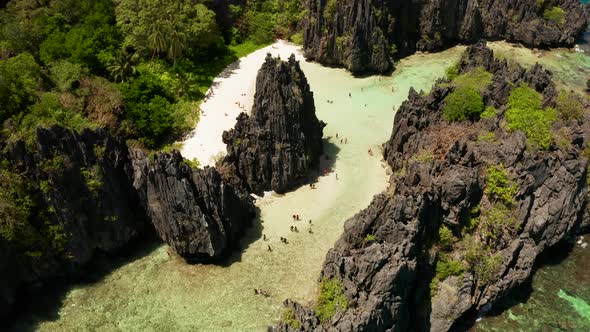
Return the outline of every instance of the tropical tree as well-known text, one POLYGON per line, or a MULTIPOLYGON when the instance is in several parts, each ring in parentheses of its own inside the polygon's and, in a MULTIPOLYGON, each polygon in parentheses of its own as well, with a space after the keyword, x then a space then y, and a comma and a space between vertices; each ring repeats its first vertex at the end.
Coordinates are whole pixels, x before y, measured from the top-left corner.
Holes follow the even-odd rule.
POLYGON ((148 38, 148 45, 152 52, 152 59, 156 55, 161 53, 165 51, 167 47, 166 40, 164 34, 164 27, 162 22, 157 21, 152 24, 151 33, 148 38))
POLYGON ((180 32, 175 29, 173 29, 170 35, 170 43, 169 47, 168 52, 169 57, 173 59, 173 68, 176 64, 176 59, 181 56, 186 46, 186 33, 180 32))
POLYGON ((124 82, 130 77, 136 74, 137 72, 136 66, 139 60, 139 56, 129 48, 125 47, 120 51, 113 64, 114 65, 109 66, 108 69, 115 82, 124 82))

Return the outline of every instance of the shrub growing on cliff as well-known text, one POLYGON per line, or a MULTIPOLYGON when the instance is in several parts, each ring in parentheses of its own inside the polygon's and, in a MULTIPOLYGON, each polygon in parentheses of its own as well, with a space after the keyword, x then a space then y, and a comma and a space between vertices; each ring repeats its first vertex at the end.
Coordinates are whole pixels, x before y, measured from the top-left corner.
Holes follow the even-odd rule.
POLYGON ((285 309, 282 314, 281 316, 281 320, 295 329, 300 329, 301 327, 301 323, 300 321, 296 319, 294 311, 291 309, 285 309))
POLYGON ((579 120, 583 117, 585 109, 584 108, 584 104, 581 96, 573 91, 567 92, 569 91, 561 90, 556 100, 556 109, 564 120, 570 120, 572 119, 579 120))
POLYGON ((24 180, 21 175, 12 172, 2 167, 0 170, 0 237, 7 241, 19 241, 27 236, 24 235, 31 232, 30 226, 28 220, 31 210, 33 204, 31 198, 28 194, 26 189, 24 180))
POLYGON ((322 323, 323 322, 330 320, 337 311, 345 311, 348 307, 348 301, 344 293, 343 287, 340 281, 334 278, 329 279, 323 279, 320 284, 320 293, 317 302, 314 307, 314 311, 322 323))
POLYGON ((468 119, 473 120, 477 119, 484 109, 484 105, 483 100, 478 91, 472 87, 464 86, 458 87, 445 98, 445 105, 443 108, 443 114, 448 121, 463 121, 468 119))
POLYGON ((518 187, 517 184, 510 180, 507 172, 502 163, 501 165, 488 167, 487 172, 487 184, 485 189, 485 193, 491 200, 495 200, 500 202, 507 206, 511 206, 513 203, 513 199, 518 187))
POLYGON ((446 77, 447 79, 452 81, 453 80, 458 76, 458 63, 455 63, 446 69, 446 77))
POLYGON ((493 76, 490 72, 486 71, 483 67, 479 66, 479 67, 474 68, 463 74, 459 75, 453 80, 453 84, 458 87, 469 87, 482 91, 486 86, 490 84, 493 76))
POLYGON ((439 229, 439 243, 442 249, 449 249, 452 245, 455 239, 452 232, 449 228, 444 225, 442 225, 439 229))
POLYGON ((509 130, 519 130, 524 132, 529 140, 534 146, 544 150, 548 148, 553 141, 553 135, 551 131, 551 124, 557 120, 557 111, 553 109, 549 108, 545 110, 542 109, 542 95, 525 84, 521 85, 513 89, 510 94, 508 99, 506 115, 509 130))
POLYGON ((558 6, 553 6, 555 7, 548 8, 544 11, 543 16, 546 20, 550 20, 555 22, 556 24, 560 26, 564 23, 565 23, 565 16, 566 12, 562 8, 558 6))
POLYGON ((435 275, 432 280, 430 284, 431 296, 435 294, 438 289, 438 284, 448 278, 452 276, 461 276, 464 271, 463 263, 460 261, 454 260, 450 258, 445 255, 441 255, 438 260, 436 264, 436 268, 435 275))

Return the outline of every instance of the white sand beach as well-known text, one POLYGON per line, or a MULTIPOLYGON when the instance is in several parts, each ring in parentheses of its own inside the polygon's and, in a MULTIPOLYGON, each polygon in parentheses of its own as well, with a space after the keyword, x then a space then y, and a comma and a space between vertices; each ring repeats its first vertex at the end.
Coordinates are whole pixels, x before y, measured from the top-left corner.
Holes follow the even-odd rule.
POLYGON ((286 59, 292 54, 296 55, 297 60, 304 60, 299 47, 293 44, 280 40, 271 45, 256 51, 236 61, 226 68, 213 82, 211 87, 206 94, 216 98, 208 98, 200 105, 201 111, 200 120, 188 139, 182 142, 181 154, 187 159, 192 160, 196 158, 202 166, 214 165, 214 157, 221 153, 225 154, 226 147, 222 140, 222 132, 234 127, 238 115, 242 112, 249 114, 253 103, 257 73, 263 63, 267 53, 286 59))

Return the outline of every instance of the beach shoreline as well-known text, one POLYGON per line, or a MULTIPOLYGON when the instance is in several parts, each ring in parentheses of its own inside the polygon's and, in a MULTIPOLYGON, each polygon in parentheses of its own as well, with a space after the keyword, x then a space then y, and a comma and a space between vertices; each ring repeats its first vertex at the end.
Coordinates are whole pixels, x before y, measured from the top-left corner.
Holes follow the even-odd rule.
POLYGON ((295 54, 297 60, 304 60, 300 47, 284 40, 280 40, 237 60, 231 64, 219 75, 215 79, 206 94, 207 98, 200 104, 200 119, 188 138, 181 142, 181 153, 186 159, 191 160, 197 159, 202 167, 207 166, 213 166, 218 156, 225 155, 226 147, 222 140, 223 132, 235 126, 237 116, 242 112, 249 114, 251 110, 254 98, 257 73, 269 52, 274 57, 279 57, 286 60, 291 54, 295 54))

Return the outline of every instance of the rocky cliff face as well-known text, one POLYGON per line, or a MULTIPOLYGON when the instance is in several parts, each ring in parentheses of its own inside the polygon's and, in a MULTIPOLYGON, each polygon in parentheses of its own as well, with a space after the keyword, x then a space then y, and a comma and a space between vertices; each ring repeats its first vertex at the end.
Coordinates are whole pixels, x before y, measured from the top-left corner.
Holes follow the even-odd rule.
POLYGON ((14 304, 17 290, 42 285, 47 279, 76 276, 97 252, 114 252, 146 232, 153 230, 180 255, 189 260, 209 261, 219 258, 234 245, 254 215, 254 208, 250 198, 240 194, 229 185, 222 182, 219 174, 213 168, 193 169, 186 165, 178 152, 156 154, 153 160, 148 159, 142 151, 130 150, 124 141, 109 135, 106 130, 85 130, 79 133, 56 126, 47 129, 39 128, 32 146, 20 141, 5 148, 0 155, 0 232, 0 317, 8 314, 14 304))
POLYGON ((14 291, 18 286, 42 283, 46 279, 74 274, 88 262, 96 251, 111 252, 123 246, 148 228, 148 223, 139 205, 139 198, 130 181, 130 161, 127 147, 123 141, 114 138, 102 130, 75 133, 60 127, 53 127, 49 129, 38 128, 34 149, 29 148, 21 141, 6 149, 7 153, 0 156, 4 163, 3 175, 17 177, 21 183, 17 189, 13 186, 2 187, 3 193, 16 192, 16 205, 24 209, 15 218, 12 212, 10 195, 2 197, 3 232, 0 237, 0 315, 7 312, 15 300, 14 291))
POLYGON ((316 118, 313 95, 305 76, 293 55, 286 62, 272 58, 269 53, 257 76, 255 99, 250 117, 243 113, 239 115, 235 128, 223 134, 223 140, 227 147, 227 155, 221 163, 219 171, 231 178, 230 183, 260 195, 264 191, 274 190, 279 193, 285 192, 307 179, 308 172, 319 165, 319 159, 323 151, 322 135, 325 124, 316 118))
MULTIPOLYGON (((385 146, 385 157, 394 172, 390 189, 374 198, 370 206, 346 222, 344 234, 327 254, 321 277, 341 281, 349 306, 321 324, 313 311, 288 301, 287 305, 305 330, 372 331, 450 331, 457 320, 473 318, 515 287, 529 281, 537 255, 546 249, 573 236, 580 230, 588 197, 588 159, 581 155, 590 138, 585 130, 590 119, 588 104, 582 118, 571 120, 559 119, 552 124, 552 133, 568 132, 564 141, 555 140, 547 150, 532 149, 530 140, 523 132, 506 130, 507 97, 516 86, 526 84, 541 94, 546 111, 550 112, 556 100, 556 90, 549 73, 538 66, 526 70, 517 65, 493 59, 492 51, 480 44, 468 48, 458 66, 459 74, 483 68, 494 75, 482 92, 484 104, 496 107, 496 113, 478 121, 448 122, 442 115, 446 97, 456 88, 453 82, 440 81, 428 95, 412 92, 396 114, 392 136, 385 146)), ((284 322, 276 329, 280 331, 296 330, 284 322)))
POLYGON ((383 73, 393 69, 392 59, 403 57, 418 51, 434 51, 460 43, 472 43, 482 38, 491 40, 500 39, 522 43, 529 47, 539 47, 572 46, 577 36, 585 30, 590 11, 576 0, 554 0, 550 1, 520 0, 513 1, 503 0, 406 0, 396 1, 374 0, 307 0, 308 15, 305 20, 304 37, 304 50, 306 58, 328 65, 343 66, 356 74, 369 72, 383 73))
POLYGON ((240 194, 231 186, 224 183, 215 168, 193 169, 187 165, 178 151, 156 154, 152 162, 140 151, 133 151, 133 164, 135 171, 135 186, 140 194, 142 203, 160 238, 171 246, 178 254, 191 261, 208 261, 219 258, 231 248, 236 246, 244 230, 250 223, 255 214, 254 206, 249 196, 240 194))

